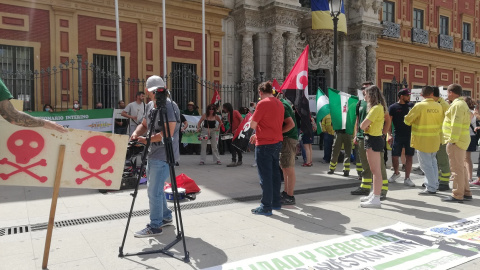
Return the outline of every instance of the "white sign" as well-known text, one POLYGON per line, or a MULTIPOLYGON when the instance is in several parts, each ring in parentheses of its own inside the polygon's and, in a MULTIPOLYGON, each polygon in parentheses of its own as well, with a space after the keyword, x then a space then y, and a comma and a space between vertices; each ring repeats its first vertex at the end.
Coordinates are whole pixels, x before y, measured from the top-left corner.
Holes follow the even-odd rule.
POLYGON ((25 128, 8 123, 2 118, 0 122, 0 185, 53 187, 54 184, 60 145, 66 145, 61 182, 61 187, 68 188, 111 189, 119 189, 121 182, 124 166, 129 136, 83 130, 69 129, 69 133, 60 133, 49 129, 39 128, 25 128))

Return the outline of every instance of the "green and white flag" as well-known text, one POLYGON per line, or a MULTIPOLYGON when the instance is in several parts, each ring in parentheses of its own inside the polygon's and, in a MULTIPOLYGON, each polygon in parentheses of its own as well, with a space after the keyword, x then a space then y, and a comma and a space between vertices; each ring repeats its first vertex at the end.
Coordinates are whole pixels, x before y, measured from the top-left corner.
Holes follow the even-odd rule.
POLYGON ((317 128, 317 134, 319 134, 323 131, 318 127, 321 127, 321 122, 324 117, 330 113, 329 99, 328 98, 323 92, 320 88, 317 89, 316 100, 316 108, 317 112, 316 116, 317 128))
POLYGON ((358 97, 333 89, 329 88, 329 94, 330 112, 332 120, 333 130, 346 130, 346 133, 352 135, 353 133, 356 118, 355 117, 355 111, 356 105, 358 101, 358 97))

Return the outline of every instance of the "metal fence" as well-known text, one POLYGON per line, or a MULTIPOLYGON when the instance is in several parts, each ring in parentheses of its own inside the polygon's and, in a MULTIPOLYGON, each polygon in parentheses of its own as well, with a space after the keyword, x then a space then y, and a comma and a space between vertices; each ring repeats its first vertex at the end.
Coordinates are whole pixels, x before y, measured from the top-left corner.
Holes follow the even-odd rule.
MULTIPOLYGON (((52 67, 43 68, 39 70, 17 70, 13 71, 7 67, 0 68, 0 77, 16 99, 24 100, 24 110, 41 111, 44 105, 48 104, 58 111, 68 110, 73 107, 73 101, 78 100, 83 109, 93 109, 98 102, 102 103, 103 108, 116 108, 120 94, 119 83, 122 87, 121 96, 127 102, 132 101, 138 91, 144 91, 146 83, 146 78, 132 78, 118 77, 117 70, 109 66, 98 65, 82 60, 82 55, 78 55, 76 59, 69 60, 52 67)), ((180 109, 186 109, 188 102, 192 101, 196 104, 201 104, 203 85, 206 89, 206 102, 208 105, 217 89, 221 97, 221 103, 231 103, 235 109, 248 106, 250 102, 258 100, 257 88, 259 83, 265 80, 262 73, 252 81, 235 83, 234 85, 226 85, 202 80, 192 69, 180 68, 173 71, 164 78, 167 85, 171 91, 172 99, 178 103, 180 109)), ((103 62, 94 61, 98 64, 103 62)))

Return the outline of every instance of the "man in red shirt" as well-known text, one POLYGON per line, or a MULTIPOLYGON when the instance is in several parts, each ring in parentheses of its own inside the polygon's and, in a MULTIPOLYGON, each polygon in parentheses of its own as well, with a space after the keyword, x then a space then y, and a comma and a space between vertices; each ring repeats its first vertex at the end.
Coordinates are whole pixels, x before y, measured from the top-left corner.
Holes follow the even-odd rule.
POLYGON ((283 103, 273 96, 273 88, 271 82, 263 82, 258 88, 259 95, 261 100, 257 105, 250 124, 251 129, 256 130, 255 134, 251 136, 250 141, 251 144, 255 143, 255 159, 262 189, 262 194, 261 205, 257 208, 252 210, 253 214, 270 216, 272 213, 272 209, 277 210, 281 208, 280 196, 281 180, 279 162, 279 154, 282 147, 283 136, 282 131, 282 127, 284 119, 284 108, 283 103))

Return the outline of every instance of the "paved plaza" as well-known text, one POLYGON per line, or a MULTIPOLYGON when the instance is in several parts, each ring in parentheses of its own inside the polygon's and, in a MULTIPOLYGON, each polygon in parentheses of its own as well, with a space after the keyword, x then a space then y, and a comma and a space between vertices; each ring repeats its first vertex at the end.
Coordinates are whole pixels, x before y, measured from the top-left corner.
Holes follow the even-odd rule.
MULTIPOLYGON (((194 179, 202 190, 195 201, 182 201, 182 213, 187 249, 190 254, 190 264, 164 255, 157 254, 119 258, 118 254, 127 221, 123 216, 129 211, 132 199, 130 190, 116 191, 103 194, 95 190, 61 189, 56 212, 56 221, 64 224, 54 229, 50 252, 49 269, 116 269, 201 269, 358 233, 402 222, 424 228, 480 214, 480 187, 472 187, 474 200, 463 204, 441 202, 441 198, 447 196, 449 192, 440 192, 435 196, 420 196, 416 194, 421 190, 422 176, 414 172, 411 177, 417 188, 408 188, 399 181, 391 185, 387 200, 383 202, 382 209, 359 209, 359 196, 351 196, 349 192, 359 185, 354 167, 349 178, 341 176, 341 164, 334 175, 327 175, 328 165, 320 163, 323 152, 314 144, 313 167, 301 167, 301 156, 296 163, 297 184, 296 205, 283 207, 270 217, 251 215, 250 210, 258 205, 261 192, 256 168, 250 166, 254 160, 253 153, 246 153, 243 166, 231 168, 224 166, 231 161, 228 153, 220 157, 224 165, 214 165, 211 156, 207 156, 207 165, 198 166, 200 155, 183 155, 176 174, 184 173, 194 179), (104 216, 96 221, 88 218, 104 216)), ((28 232, 6 232, 0 238, 0 269, 41 269, 52 189, 48 188, 1 186, 0 191, 0 230, 7 228, 28 228, 28 232)), ((133 238, 133 232, 142 229, 149 221, 145 211, 148 207, 146 185, 141 185, 134 209, 138 215, 132 218, 124 250, 125 253, 158 249, 174 240, 176 233, 174 226, 166 227, 162 235, 154 238, 133 238)), ((480 259, 453 268, 456 269, 480 269, 480 259)), ((183 256, 183 247, 180 241, 171 251, 183 256)), ((477 159, 476 152, 472 159, 477 159)), ((394 172, 388 170, 389 176, 394 172)))

